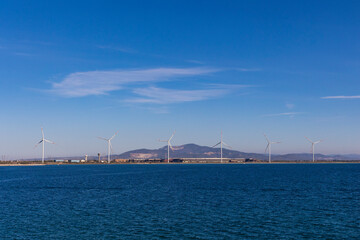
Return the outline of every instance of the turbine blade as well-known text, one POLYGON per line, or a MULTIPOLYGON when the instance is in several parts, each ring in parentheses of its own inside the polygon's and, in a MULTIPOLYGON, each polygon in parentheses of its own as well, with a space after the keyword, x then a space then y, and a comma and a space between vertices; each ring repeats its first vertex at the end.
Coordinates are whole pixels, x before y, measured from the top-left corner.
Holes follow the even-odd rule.
POLYGON ((311 143, 313 143, 310 139, 305 136, 306 139, 311 143))
POLYGON ((44 141, 52 144, 56 144, 55 143, 49 140, 45 139, 44 140, 44 141))
POLYGON ((117 135, 119 131, 118 131, 109 139, 111 140, 117 135))
POLYGON ((169 139, 169 142, 174 136, 176 131, 175 130, 169 139))
POLYGON ((224 142, 223 143, 224 145, 231 149, 232 149, 232 147, 224 142))
POLYGON ((41 140, 33 147, 36 148, 41 142, 42 144, 43 140, 41 140))
POLYGON ((270 141, 265 133, 263 134, 266 139, 269 144, 270 142, 270 141))
POLYGON ((102 137, 101 137, 96 137, 103 140, 107 141, 110 140, 102 137))
POLYGON ((265 153, 268 151, 270 143, 268 143, 266 148, 265 149, 265 153))
POLYGON ((44 140, 44 134, 43 127, 41 127, 42 137, 44 140))
POLYGON ((219 145, 220 144, 222 143, 220 142, 211 147, 213 148, 219 145))
POLYGON ((316 144, 317 144, 323 141, 324 140, 319 140, 315 142, 313 143, 316 144))

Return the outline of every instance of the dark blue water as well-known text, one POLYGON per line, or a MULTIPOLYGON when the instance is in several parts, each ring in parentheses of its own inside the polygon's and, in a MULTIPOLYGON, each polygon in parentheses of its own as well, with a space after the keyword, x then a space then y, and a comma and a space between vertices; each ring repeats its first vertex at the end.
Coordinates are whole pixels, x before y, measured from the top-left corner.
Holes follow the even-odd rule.
POLYGON ((102 165, 19 167, 0 167, 0 239, 202 239, 360 239, 360 164, 290 164, 250 165, 102 165))

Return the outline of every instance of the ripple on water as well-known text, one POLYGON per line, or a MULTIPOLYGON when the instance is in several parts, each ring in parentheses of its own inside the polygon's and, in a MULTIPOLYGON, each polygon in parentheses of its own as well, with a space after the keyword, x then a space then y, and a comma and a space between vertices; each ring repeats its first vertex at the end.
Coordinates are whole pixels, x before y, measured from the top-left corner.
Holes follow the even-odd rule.
POLYGON ((356 239, 360 237, 359 223, 360 219, 360 164, 322 164, 240 165, 197 165, 172 165, 58 166, 9 168, 5 167, 0 169, 0 239, 159 239, 163 238, 178 239, 324 239, 356 239))

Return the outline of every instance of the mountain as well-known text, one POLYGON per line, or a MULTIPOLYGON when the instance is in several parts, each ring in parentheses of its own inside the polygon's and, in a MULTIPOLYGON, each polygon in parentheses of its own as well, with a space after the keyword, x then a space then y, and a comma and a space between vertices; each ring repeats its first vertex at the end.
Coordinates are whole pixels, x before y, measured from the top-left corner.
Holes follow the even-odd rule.
MULTIPOLYGON (((183 145, 174 147, 174 150, 170 150, 170 158, 220 158, 220 148, 214 148, 205 146, 201 146, 194 144, 187 144, 183 145)), ((167 146, 157 149, 139 149, 131 151, 116 155, 113 155, 114 158, 133 159, 141 159, 162 158, 166 158, 167 154, 167 146)), ((260 160, 268 160, 268 154, 251 153, 247 153, 223 148, 223 158, 252 158, 260 160)), ((285 161, 286 160, 290 161, 301 160, 312 160, 312 153, 293 153, 295 154, 272 155, 272 159, 275 160, 285 161)), ((360 155, 353 154, 345 155, 331 155, 315 154, 315 158, 318 160, 360 160, 360 155)))
MULTIPOLYGON (((213 158, 220 157, 220 148, 214 148, 205 146, 201 146, 194 144, 187 144, 185 145, 177 146, 173 147, 173 150, 170 150, 170 157, 173 158, 213 158)), ((167 146, 157 149, 152 150, 148 149, 140 149, 126 152, 119 155, 115 155, 114 157, 129 159, 134 158, 166 158, 167 154, 167 146)), ((257 156, 263 156, 260 154, 251 154, 227 149, 223 148, 223 156, 231 158, 247 158, 257 156)))
MULTIPOLYGON (((187 144, 179 146, 175 146, 174 150, 170 150, 170 158, 220 158, 220 148, 214 148, 206 146, 201 146, 194 144, 187 144)), ((119 154, 113 154, 111 159, 160 159, 158 158, 166 159, 167 153, 167 146, 157 149, 139 149, 126 152, 119 154)), ((223 148, 223 158, 251 158, 264 161, 268 160, 268 154, 250 153, 227 149, 223 148)), ((312 161, 312 153, 292 153, 280 155, 272 154, 272 161, 312 161)), ((341 160, 347 161, 356 160, 360 160, 360 154, 332 155, 315 154, 316 160, 324 161, 341 160)), ((54 159, 83 159, 85 156, 73 156, 71 157, 57 157, 54 159)), ((88 160, 97 160, 98 156, 88 156, 88 160)), ((38 160, 38 158, 34 159, 23 159, 21 160, 31 161, 38 160)), ((102 158, 106 157, 105 154, 102 158)))

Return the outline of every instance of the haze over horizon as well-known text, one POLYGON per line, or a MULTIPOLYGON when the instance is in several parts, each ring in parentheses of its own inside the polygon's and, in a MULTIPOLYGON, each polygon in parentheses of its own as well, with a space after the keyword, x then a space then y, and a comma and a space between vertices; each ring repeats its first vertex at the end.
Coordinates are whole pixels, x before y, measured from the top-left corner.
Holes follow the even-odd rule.
POLYGON ((157 149, 165 145, 157 139, 167 139, 175 129, 174 145, 193 143, 210 147, 218 142, 222 130, 226 141, 235 151, 263 153, 266 146, 265 132, 272 141, 282 141, 271 149, 273 154, 296 153, 310 153, 310 144, 304 137, 324 141, 316 146, 316 153, 329 154, 360 154, 360 107, 360 46, 359 31, 360 21, 358 1, 211 1, 140 1, 118 2, 104 1, 100 4, 92 1, 1 1, 0 6, 0 104, 2 111, 0 115, 0 155, 10 159, 41 157, 41 148, 33 148, 41 138, 41 127, 44 127, 45 137, 57 143, 46 145, 46 156, 74 156, 106 154, 107 144, 96 137, 111 137, 116 131, 120 132, 112 141, 114 152, 119 153, 141 148, 157 149))

